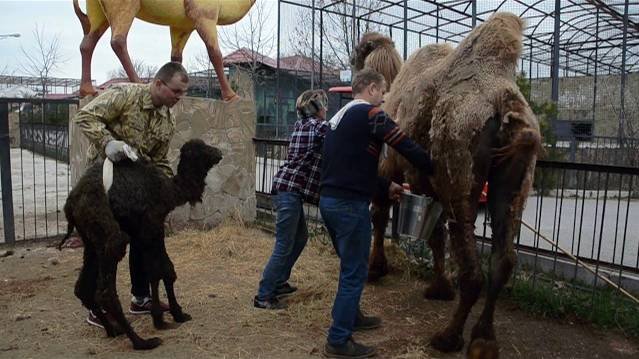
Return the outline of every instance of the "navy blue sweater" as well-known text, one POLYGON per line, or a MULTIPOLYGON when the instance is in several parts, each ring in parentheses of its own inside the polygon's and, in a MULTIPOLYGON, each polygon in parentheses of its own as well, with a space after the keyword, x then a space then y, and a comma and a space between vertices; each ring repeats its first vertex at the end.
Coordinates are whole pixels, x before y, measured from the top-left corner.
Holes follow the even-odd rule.
POLYGON ((326 135, 323 148, 320 192, 322 196, 361 200, 370 200, 376 190, 387 191, 390 184, 389 180, 377 176, 379 156, 383 143, 387 143, 401 154, 418 169, 428 174, 432 173, 433 168, 430 156, 418 145, 407 137, 391 118, 378 107, 362 104, 353 107, 346 112, 335 130, 330 130, 326 135))

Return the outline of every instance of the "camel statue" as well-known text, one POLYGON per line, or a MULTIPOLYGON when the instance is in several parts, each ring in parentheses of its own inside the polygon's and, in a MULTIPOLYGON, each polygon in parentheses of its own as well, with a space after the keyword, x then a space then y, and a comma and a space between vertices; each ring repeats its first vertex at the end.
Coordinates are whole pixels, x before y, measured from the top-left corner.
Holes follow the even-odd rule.
POLYGON ((169 25, 172 45, 171 61, 181 62, 183 49, 191 33, 196 30, 206 45, 207 51, 220 83, 223 101, 231 101, 239 98, 230 86, 223 69, 223 60, 217 37, 217 25, 228 25, 237 22, 247 14, 256 0, 164 0, 160 1, 148 0, 87 0, 87 14, 82 13, 77 0, 73 0, 74 10, 82 25, 84 36, 80 46, 82 61, 82 70, 80 96, 96 94, 91 82, 91 61, 94 49, 104 32, 111 26, 111 45, 125 70, 130 82, 141 82, 135 71, 127 50, 127 35, 135 17, 157 25, 169 25))
MULTIPOLYGON (((445 273, 444 256, 446 237, 450 236, 452 257, 457 262, 460 299, 452 319, 445 328, 431 338, 432 347, 444 352, 459 351, 464 347, 463 329, 469 313, 479 296, 484 280, 476 247, 474 229, 480 193, 486 180, 491 184, 487 207, 492 219, 491 271, 484 308, 472 331, 467 353, 469 358, 497 358, 499 354, 493 324, 494 311, 498 294, 509 279, 516 261, 513 240, 533 179, 535 164, 541 141, 538 122, 515 82, 516 64, 521 53, 524 24, 520 18, 510 13, 497 13, 475 29, 454 49, 448 45, 429 45, 418 50, 408 59, 392 83, 383 108, 406 133, 430 151, 436 166, 436 174, 431 178, 424 178, 392 149, 380 165, 380 174, 400 183, 407 181, 414 193, 431 195, 443 205, 444 212, 429 243, 433 252, 435 277, 423 295, 430 299, 451 300, 454 296, 453 285, 445 273)), ((371 280, 387 273, 383 242, 390 204, 387 200, 376 198, 373 205, 374 244, 369 270, 371 280)))

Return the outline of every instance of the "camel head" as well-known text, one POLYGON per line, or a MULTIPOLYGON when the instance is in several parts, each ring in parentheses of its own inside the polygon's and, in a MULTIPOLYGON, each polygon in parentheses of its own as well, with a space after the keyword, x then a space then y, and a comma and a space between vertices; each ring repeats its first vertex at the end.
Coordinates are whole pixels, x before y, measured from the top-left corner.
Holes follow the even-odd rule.
POLYGON ((397 75, 401 68, 402 64, 402 60, 396 49, 393 40, 377 32, 370 32, 363 35, 360 41, 357 45, 351 57, 351 64, 356 72, 364 68, 370 68, 382 74, 387 82, 387 87, 389 87, 397 75))
POLYGON ((218 148, 205 144, 202 140, 194 139, 187 142, 181 147, 180 154, 180 159, 177 170, 177 174, 174 179, 179 185, 185 200, 189 202, 193 205, 197 202, 201 202, 201 198, 204 190, 206 177, 210 169, 221 161, 222 157, 221 151, 218 148))

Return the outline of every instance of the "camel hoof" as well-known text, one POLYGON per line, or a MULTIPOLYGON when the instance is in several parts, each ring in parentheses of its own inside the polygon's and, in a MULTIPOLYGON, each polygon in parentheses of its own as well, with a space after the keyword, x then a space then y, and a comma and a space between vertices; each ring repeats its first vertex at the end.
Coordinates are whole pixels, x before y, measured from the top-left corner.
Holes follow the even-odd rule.
POLYGON ((80 97, 83 98, 88 96, 92 96, 97 95, 98 92, 91 86, 92 87, 84 88, 80 88, 79 93, 80 97))
POLYGON ((118 336, 122 335, 126 332, 117 324, 116 324, 112 326, 111 331, 110 330, 105 328, 106 332, 107 332, 107 336, 114 338, 118 336))
POLYGON ((424 298, 431 300, 435 300, 448 301, 454 300, 455 296, 455 291, 450 280, 448 279, 436 279, 435 281, 431 282, 429 286, 425 289, 424 294, 424 298))
POLYGON ((233 96, 225 97, 223 98, 223 102, 227 103, 231 103, 241 99, 240 98, 239 95, 235 94, 231 95, 233 96))
POLYGON ((171 323, 163 321, 162 322, 156 323, 154 323, 154 327, 159 330, 164 330, 175 329, 179 326, 175 323, 171 323))
POLYGON ((467 358, 472 359, 495 359, 499 358, 499 348, 495 340, 488 340, 479 338, 472 341, 468 348, 467 353, 467 358))
POLYGON ((373 283, 379 281, 383 277, 388 274, 389 270, 388 266, 386 260, 379 262, 373 262, 369 265, 368 280, 369 283, 373 283))
POLYGON ((431 339, 430 343, 432 347, 439 351, 444 352, 453 352, 462 351, 464 344, 464 340, 461 334, 455 334, 451 335, 444 332, 441 332, 434 335, 431 339))
POLYGON ((154 337, 146 340, 141 340, 137 343, 138 344, 134 343, 134 349, 137 350, 150 350, 155 348, 159 346, 162 342, 161 338, 154 337))
POLYGON ((191 320, 192 318, 189 314, 182 312, 178 312, 180 313, 172 314, 175 321, 179 323, 183 323, 191 320))

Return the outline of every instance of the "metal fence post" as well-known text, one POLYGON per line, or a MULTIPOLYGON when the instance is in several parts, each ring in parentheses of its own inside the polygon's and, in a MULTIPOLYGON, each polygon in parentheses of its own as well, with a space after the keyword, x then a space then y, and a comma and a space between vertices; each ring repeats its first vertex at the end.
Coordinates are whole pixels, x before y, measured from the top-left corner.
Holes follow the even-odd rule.
POLYGON ((10 153, 9 120, 8 102, 2 101, 0 104, 0 181, 2 189, 2 208, 4 227, 4 233, 5 243, 15 243, 15 238, 13 204, 12 191, 11 170, 10 153))

